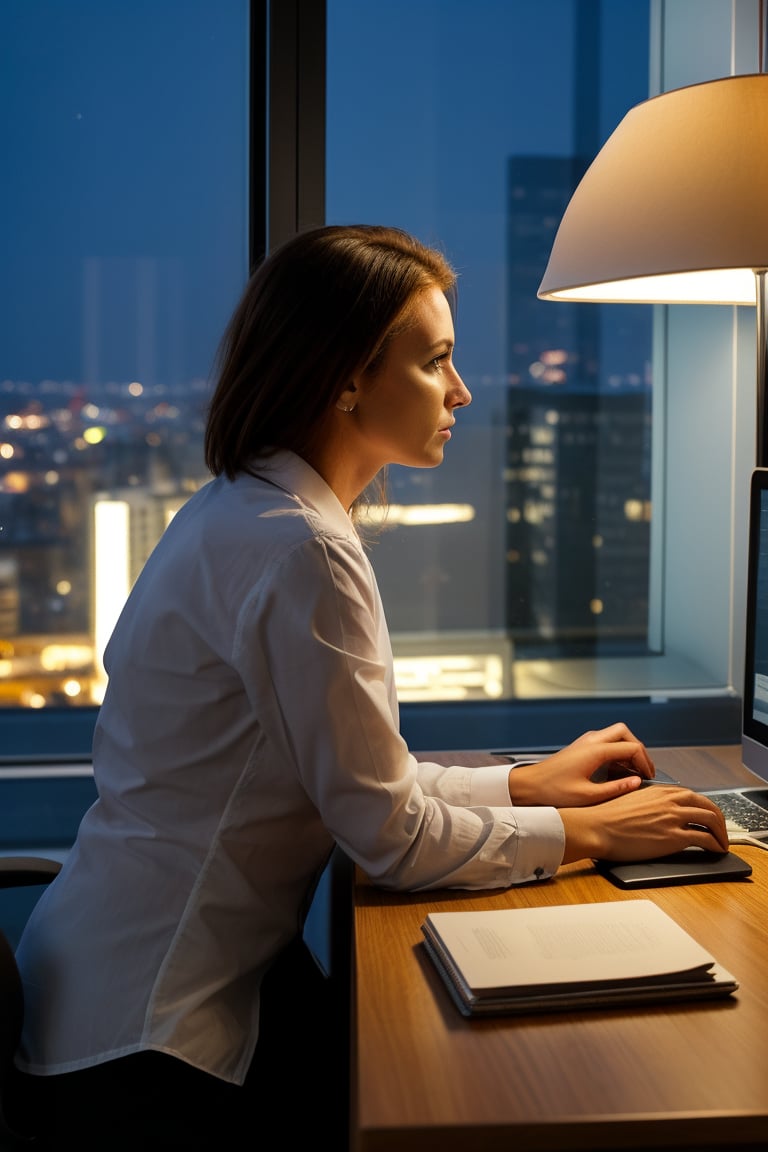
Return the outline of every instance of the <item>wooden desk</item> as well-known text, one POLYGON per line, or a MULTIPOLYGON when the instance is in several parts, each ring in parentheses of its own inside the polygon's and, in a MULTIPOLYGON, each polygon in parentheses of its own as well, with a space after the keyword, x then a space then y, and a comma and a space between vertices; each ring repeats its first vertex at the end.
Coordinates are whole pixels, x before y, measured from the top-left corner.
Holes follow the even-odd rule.
MULTIPOLYGON (((352 1152, 497 1152, 568 1152, 611 1149, 768 1150, 768 851, 739 845, 735 850, 754 866, 750 880, 624 892, 583 863, 566 866, 550 881, 503 890, 394 895, 374 888, 358 873, 354 888, 352 1111, 352 1152), (640 895, 651 897, 735 975, 741 986, 734 997, 716 1003, 472 1020, 459 1014, 422 947, 420 925, 430 910, 496 908, 634 898, 640 895)), ((756 782, 741 766, 739 748, 653 749, 656 766, 696 788, 722 785, 726 770, 731 781, 756 782)), ((440 755, 441 762, 476 762, 466 755, 440 755)))

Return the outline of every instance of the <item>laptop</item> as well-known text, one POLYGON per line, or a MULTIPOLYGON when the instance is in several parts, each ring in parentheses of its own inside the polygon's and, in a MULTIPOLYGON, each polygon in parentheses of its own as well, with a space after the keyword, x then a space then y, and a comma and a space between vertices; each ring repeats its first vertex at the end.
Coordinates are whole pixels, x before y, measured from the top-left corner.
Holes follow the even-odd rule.
POLYGON ((742 761, 745 767, 765 781, 767 785, 704 790, 703 794, 709 797, 724 810, 730 843, 754 844, 768 849, 768 468, 756 468, 751 476, 750 487, 745 648, 742 719, 742 761))

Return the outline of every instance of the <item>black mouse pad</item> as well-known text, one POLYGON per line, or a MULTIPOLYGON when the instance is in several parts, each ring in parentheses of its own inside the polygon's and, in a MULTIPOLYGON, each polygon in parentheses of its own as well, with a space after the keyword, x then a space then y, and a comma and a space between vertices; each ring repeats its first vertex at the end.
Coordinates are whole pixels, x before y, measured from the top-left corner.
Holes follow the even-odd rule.
POLYGON ((752 866, 734 853, 712 853, 696 847, 692 847, 664 857, 638 862, 617 862, 597 859, 593 862, 597 870, 614 884, 622 888, 640 888, 667 885, 736 880, 751 876, 752 866))

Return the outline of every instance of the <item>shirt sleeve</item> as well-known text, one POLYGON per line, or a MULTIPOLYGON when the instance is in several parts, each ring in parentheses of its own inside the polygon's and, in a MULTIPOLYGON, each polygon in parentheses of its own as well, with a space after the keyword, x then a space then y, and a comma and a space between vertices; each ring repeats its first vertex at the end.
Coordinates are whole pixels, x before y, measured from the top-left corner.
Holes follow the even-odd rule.
MULTIPOLYGON (((417 773, 421 787, 427 796, 440 796, 451 802, 469 807, 486 806, 504 809, 511 806, 508 782, 510 764, 479 765, 474 767, 454 766, 446 767, 426 761, 417 762, 417 773)), ((526 807, 516 806, 514 812, 518 841, 518 867, 532 878, 538 879, 553 875, 561 863, 565 845, 564 826, 557 810, 547 806, 526 807)))
POLYGON ((289 760, 303 789, 337 843, 378 884, 401 891, 436 887, 483 888, 507 886, 553 875, 563 858, 564 832, 560 815, 552 808, 514 808, 509 801, 506 767, 466 768, 418 764, 400 735, 390 645, 375 578, 358 540, 319 534, 284 554, 250 599, 239 628, 237 661, 277 760, 289 760))

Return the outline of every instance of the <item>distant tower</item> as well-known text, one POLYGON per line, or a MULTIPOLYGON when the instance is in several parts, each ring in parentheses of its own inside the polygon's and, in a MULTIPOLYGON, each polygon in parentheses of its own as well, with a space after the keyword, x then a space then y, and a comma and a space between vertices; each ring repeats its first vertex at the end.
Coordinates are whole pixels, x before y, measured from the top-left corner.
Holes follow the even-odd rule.
POLYGON ((583 304, 555 304, 538 300, 536 294, 562 214, 591 157, 598 151, 599 59, 600 28, 598 3, 580 4, 574 91, 574 154, 570 156, 512 156, 508 164, 508 383, 506 472, 506 627, 517 645, 550 645, 573 656, 593 651, 597 643, 643 644, 646 636, 649 539, 649 480, 650 392, 645 364, 636 362, 644 353, 642 327, 649 310, 629 309, 621 315, 633 338, 620 342, 609 367, 602 327, 607 307, 583 304))
POLYGON ((93 608, 91 627, 95 673, 92 691, 94 702, 99 703, 107 682, 102 660, 104 648, 131 589, 156 543, 175 514, 189 496, 182 493, 155 492, 144 486, 98 494, 93 498, 91 523, 92 539, 91 547, 92 561, 90 567, 93 583, 91 601, 93 608))

